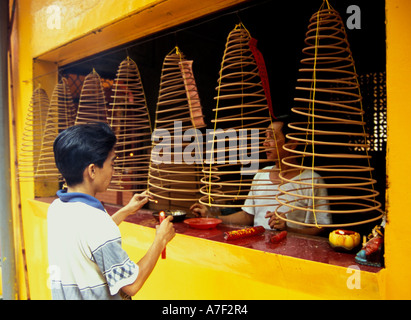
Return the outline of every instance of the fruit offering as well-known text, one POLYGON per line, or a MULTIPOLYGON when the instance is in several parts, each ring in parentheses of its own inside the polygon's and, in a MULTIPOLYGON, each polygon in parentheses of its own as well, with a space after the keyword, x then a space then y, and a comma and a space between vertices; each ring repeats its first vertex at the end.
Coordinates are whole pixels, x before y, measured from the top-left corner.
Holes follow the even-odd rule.
POLYGON ((360 244, 360 234, 354 231, 345 230, 339 229, 332 231, 329 235, 329 242, 332 247, 337 250, 339 249, 343 249, 347 251, 350 251, 356 247, 360 244))

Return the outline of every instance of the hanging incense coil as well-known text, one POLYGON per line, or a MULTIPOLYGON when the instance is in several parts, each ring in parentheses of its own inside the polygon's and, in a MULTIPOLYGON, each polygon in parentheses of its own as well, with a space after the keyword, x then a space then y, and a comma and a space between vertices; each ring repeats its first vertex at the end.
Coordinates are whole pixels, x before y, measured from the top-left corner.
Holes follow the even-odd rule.
POLYGON ((62 78, 60 82, 55 87, 51 99, 46 121, 43 133, 39 161, 35 170, 35 178, 43 180, 54 179, 62 181, 62 178, 55 164, 53 146, 54 140, 60 132, 73 125, 75 120, 76 112, 68 83, 66 78, 62 78))
POLYGON ((18 176, 20 181, 33 180, 34 176, 34 172, 37 167, 39 161, 42 141, 50 102, 46 91, 39 86, 33 93, 28 110, 22 139, 21 152, 19 156, 18 169, 18 176))
POLYGON ((99 121, 107 123, 107 110, 106 101, 103 88, 101 83, 101 79, 98 73, 93 69, 93 71, 87 75, 84 81, 82 88, 75 124, 83 124, 88 122, 92 122, 99 121))
POLYGON ((152 148, 149 175, 149 192, 157 198, 169 201, 169 206, 175 206, 178 202, 181 207, 189 206, 198 199, 202 165, 203 136, 200 129, 204 127, 204 122, 193 75, 190 61, 186 60, 182 52, 177 48, 166 56, 163 63, 156 113, 155 128, 153 135, 152 148), (190 140, 185 141, 189 134, 190 140))
POLYGON ((138 67, 134 61, 127 57, 119 66, 113 88, 112 102, 108 111, 108 122, 116 135, 117 141, 115 149, 116 157, 114 164, 115 170, 109 190, 137 192, 141 192, 147 189, 147 182, 150 157, 151 143, 151 124, 144 91, 138 67))
MULTIPOLYGON (((270 113, 266 94, 269 87, 262 82, 261 74, 265 74, 261 64, 256 63, 256 56, 262 59, 261 54, 256 55, 256 42, 242 24, 238 24, 229 34, 227 40, 218 80, 216 103, 215 111, 214 132, 210 141, 214 141, 211 148, 207 146, 207 162, 204 167, 204 177, 202 181, 205 185, 200 189, 204 195, 199 202, 210 206, 244 207, 244 200, 250 197, 249 192, 253 184, 253 176, 260 171, 259 167, 266 162, 265 150, 262 146, 267 128, 271 124, 270 113)), ((275 191, 273 186, 273 195, 266 198, 268 205, 273 202, 275 191)), ((266 181, 267 189, 272 187, 271 181, 266 181)))
POLYGON ((301 62, 294 106, 292 110, 296 120, 288 125, 294 131, 286 136, 291 140, 284 145, 284 149, 292 153, 292 156, 283 159, 283 163, 292 168, 279 173, 284 185, 279 186, 280 192, 277 198, 281 205, 288 207, 288 214, 296 209, 312 212, 314 216, 319 213, 333 214, 333 220, 342 222, 329 225, 317 223, 304 223, 285 218, 277 213, 278 218, 305 226, 320 226, 342 227, 362 224, 378 220, 382 217, 381 204, 375 198, 380 194, 374 187, 376 180, 371 177, 373 169, 369 162, 371 157, 367 151, 369 147, 365 130, 364 114, 358 78, 343 22, 339 14, 325 0, 322 7, 311 17, 305 39, 304 57, 301 62), (324 180, 311 178, 292 180, 300 187, 294 190, 285 190, 284 184, 292 181, 285 176, 296 175, 305 170, 319 174, 324 180), (310 200, 314 203, 318 200, 327 200, 330 208, 312 206, 308 207, 301 206, 299 200, 304 200, 297 189, 311 190, 310 200), (316 190, 326 188, 329 195, 316 198, 316 190))

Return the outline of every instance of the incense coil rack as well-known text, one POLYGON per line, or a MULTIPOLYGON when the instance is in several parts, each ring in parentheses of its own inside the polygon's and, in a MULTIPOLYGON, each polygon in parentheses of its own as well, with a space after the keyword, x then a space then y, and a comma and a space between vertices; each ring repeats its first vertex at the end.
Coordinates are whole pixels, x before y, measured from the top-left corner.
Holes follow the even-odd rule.
POLYGON ((113 94, 108 113, 108 122, 117 137, 117 142, 115 148, 116 158, 114 164, 114 172, 111 184, 108 190, 137 192, 141 192, 147 189, 147 182, 150 157, 151 143, 151 124, 144 91, 139 71, 135 62, 128 57, 120 63, 113 86, 113 94))
POLYGON ((368 135, 365 131, 364 113, 358 78, 343 21, 338 13, 325 0, 320 10, 311 16, 305 38, 304 57, 301 61, 294 105, 292 109, 294 120, 288 125, 292 132, 287 135, 288 141, 283 148, 292 154, 282 161, 289 169, 279 173, 283 183, 279 188, 280 194, 276 196, 280 204, 276 211, 277 217, 290 222, 305 226, 330 227, 347 227, 377 221, 383 216, 380 203, 377 199, 379 193, 374 187, 376 181, 372 176, 373 169, 369 162, 371 157, 368 153, 368 135), (290 213, 295 210, 300 210, 312 213, 315 219, 313 223, 296 222, 291 217, 290 213), (334 224, 317 223, 317 214, 333 215, 334 224), (311 178, 299 179, 299 175, 306 170, 312 173, 311 178), (298 186, 293 190, 286 190, 285 185, 291 182, 298 186), (304 196, 297 190, 305 190, 312 194, 304 200, 304 196), (327 195, 318 196, 320 190, 327 190, 327 195), (313 204, 304 206, 300 203, 307 203, 309 197, 313 204), (279 214, 281 210, 287 213, 287 218, 279 214), (315 178, 313 173, 318 173, 322 178, 315 178), (328 202, 328 206, 316 204, 328 202))
POLYGON ((165 57, 161 74, 159 94, 156 111, 155 128, 153 135, 149 175, 149 192, 155 197, 167 202, 171 208, 177 204, 183 207, 189 206, 199 198, 200 179, 202 175, 201 169, 203 148, 202 144, 203 138, 201 130, 205 126, 194 78, 191 68, 191 62, 185 58, 184 54, 177 47, 165 57), (194 148, 195 155, 186 152, 186 146, 198 143, 194 148), (191 138, 195 138, 193 142, 183 139, 186 134, 190 134, 191 138))
MULTIPOLYGON (((257 63, 255 54, 252 49, 251 42, 256 42, 242 24, 238 24, 228 35, 218 80, 216 101, 215 117, 212 121, 214 125, 214 132, 212 138, 212 147, 207 148, 207 159, 203 170, 204 174, 201 192, 204 196, 200 199, 200 203, 210 206, 220 206, 241 208, 245 206, 244 201, 250 197, 249 191, 257 181, 253 180, 253 176, 260 171, 259 166, 265 162, 265 151, 262 145, 265 138, 265 133, 271 122, 267 98, 268 87, 264 87, 261 77, 263 66, 257 63), (247 166, 242 163, 246 155, 249 159, 247 166)), ((269 180, 257 182, 265 184, 272 192, 271 197, 266 197, 267 203, 273 202, 275 190, 269 180)))
POLYGON ((42 88, 38 87, 33 92, 29 106, 24 128, 21 147, 21 151, 19 155, 18 172, 18 178, 22 181, 34 179, 34 171, 38 164, 45 125, 50 102, 46 91, 42 88))
POLYGON ((60 82, 55 87, 51 99, 43 134, 39 160, 35 170, 35 178, 43 180, 63 180, 55 164, 53 146, 55 139, 59 133, 74 124, 76 113, 70 89, 66 78, 62 78, 60 82))
POLYGON ((80 96, 79 104, 76 117, 75 124, 83 124, 88 122, 92 122, 99 121, 107 123, 107 108, 105 96, 101 81, 99 74, 94 70, 86 76, 84 80, 80 96))

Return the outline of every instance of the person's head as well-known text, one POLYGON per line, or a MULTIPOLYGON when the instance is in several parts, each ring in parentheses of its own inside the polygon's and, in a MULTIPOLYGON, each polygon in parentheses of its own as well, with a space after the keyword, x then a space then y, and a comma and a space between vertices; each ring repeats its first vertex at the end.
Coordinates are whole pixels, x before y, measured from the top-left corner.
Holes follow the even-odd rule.
POLYGON ((272 161, 277 162, 284 158, 284 157, 288 155, 287 151, 283 149, 283 145, 287 142, 286 136, 289 130, 288 125, 288 118, 279 118, 281 119, 276 119, 267 127, 265 135, 266 137, 263 144, 266 150, 267 159, 272 161))
POLYGON ((72 187, 83 182, 83 176, 84 170, 92 165, 98 168, 103 168, 104 164, 110 155, 114 155, 114 148, 116 141, 116 136, 108 125, 102 122, 92 122, 94 123, 81 124, 70 127, 60 133, 55 140, 53 146, 56 165, 58 169, 66 181, 67 185, 72 187))

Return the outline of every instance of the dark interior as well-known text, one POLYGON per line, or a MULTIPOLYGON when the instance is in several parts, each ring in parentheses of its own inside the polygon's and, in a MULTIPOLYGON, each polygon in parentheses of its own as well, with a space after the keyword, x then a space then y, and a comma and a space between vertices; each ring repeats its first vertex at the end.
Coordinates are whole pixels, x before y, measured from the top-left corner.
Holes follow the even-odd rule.
MULTIPOLYGON (((94 68, 102 78, 114 80, 119 63, 128 56, 136 62, 141 75, 151 119, 154 119, 162 64, 165 56, 177 45, 187 58, 194 61, 193 68, 205 117, 208 124, 213 116, 212 110, 215 105, 217 79, 228 33, 241 21, 255 39, 259 40, 257 45, 265 60, 269 79, 274 112, 277 117, 289 113, 293 104, 297 76, 304 45, 304 39, 310 17, 322 5, 322 0, 269 1, 248 1, 240 5, 178 26, 136 41, 61 67, 59 71, 61 76, 67 76, 71 74, 86 75, 94 68)), ((383 78, 381 85, 385 86, 385 54, 386 50, 385 35, 385 0, 357 0, 356 4, 361 10, 361 29, 346 29, 358 75, 381 74, 383 78)), ((378 132, 385 134, 385 126, 375 122, 375 111, 384 115, 385 101, 380 101, 376 104, 372 86, 366 83, 362 89, 366 113, 367 129, 372 134, 376 125, 383 126, 378 132)), ((375 168, 373 176, 377 181, 376 189, 380 192, 379 201, 384 204, 385 200, 385 157, 386 149, 385 138, 377 137, 384 140, 378 150, 372 150, 368 153, 372 155, 371 166, 375 168)), ((340 14, 344 22, 352 15, 346 9, 353 3, 349 0, 328 1, 340 14)))

